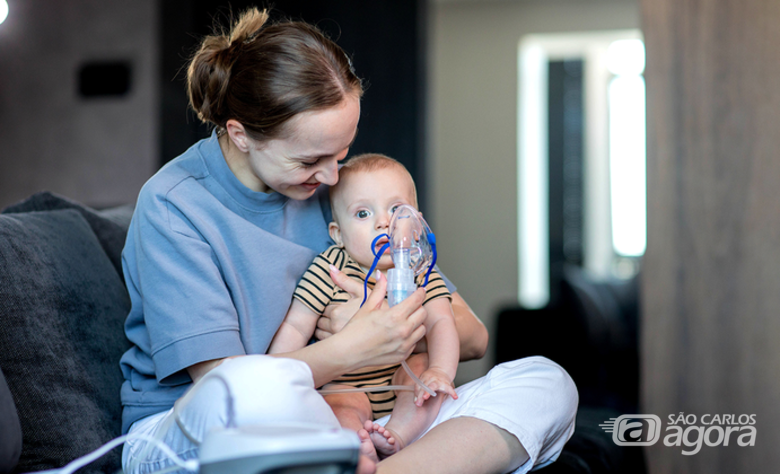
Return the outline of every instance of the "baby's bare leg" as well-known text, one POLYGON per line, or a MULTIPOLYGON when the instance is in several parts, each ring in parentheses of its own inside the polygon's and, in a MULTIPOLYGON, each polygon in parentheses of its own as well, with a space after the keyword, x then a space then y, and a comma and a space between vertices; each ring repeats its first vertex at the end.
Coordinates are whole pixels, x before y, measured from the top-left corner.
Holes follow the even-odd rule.
MULTIPOLYGON (((368 430, 380 457, 384 458, 401 450, 416 438, 435 420, 444 396, 440 393, 424 402, 423 407, 417 407, 414 402, 414 391, 398 391, 394 408, 390 418, 384 428, 377 424, 373 424, 373 430, 368 430)), ((406 362, 415 374, 419 375, 427 369, 428 363, 428 357, 426 353, 412 355, 406 362)), ((393 379, 393 385, 414 385, 414 381, 409 376, 403 368, 399 368, 393 379)))
MULTIPOLYGON (((374 463, 379 461, 376 449, 368 433, 364 428, 364 424, 368 421, 374 420, 369 399, 365 393, 356 393, 351 393, 331 394, 323 396, 330 406, 343 428, 350 429, 357 432, 361 441, 360 454, 366 456, 374 463)), ((329 384, 323 387, 329 389, 348 388, 354 388, 345 385, 329 384)))

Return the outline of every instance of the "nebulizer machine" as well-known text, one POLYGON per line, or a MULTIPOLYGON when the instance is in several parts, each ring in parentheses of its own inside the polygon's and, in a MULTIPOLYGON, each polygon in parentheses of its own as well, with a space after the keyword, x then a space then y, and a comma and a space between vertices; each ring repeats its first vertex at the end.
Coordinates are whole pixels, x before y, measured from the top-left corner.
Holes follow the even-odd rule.
MULTIPOLYGON (((191 388, 174 406, 174 415, 167 421, 178 424, 178 414, 202 384, 219 381, 225 386, 228 422, 226 427, 210 431, 200 442, 199 460, 182 460, 160 440, 168 427, 158 429, 158 437, 136 436, 147 441, 147 449, 157 446, 176 463, 171 468, 160 470, 158 474, 175 470, 215 474, 341 474, 354 473, 359 458, 359 440, 353 431, 298 423, 257 425, 237 427, 233 421, 233 402, 228 382, 212 371, 191 388)), ((437 258, 435 236, 421 214, 411 205, 401 205, 394 212, 386 234, 381 234, 374 239, 371 246, 375 258, 365 280, 362 307, 367 295, 367 281, 383 255, 389 248, 394 267, 387 270, 387 298, 391 308, 416 291, 416 278, 426 271, 423 286, 427 284, 437 258), (387 242, 377 251, 378 242, 386 238, 387 242)), ((131 435, 126 435, 111 441, 91 454, 73 461, 62 468, 44 472, 62 474, 70 474, 125 442, 131 435)), ((391 386, 320 390, 320 394, 397 390, 414 390, 414 386, 391 386)), ((404 360, 402 366, 414 382, 433 397, 437 394, 420 381, 404 360)))

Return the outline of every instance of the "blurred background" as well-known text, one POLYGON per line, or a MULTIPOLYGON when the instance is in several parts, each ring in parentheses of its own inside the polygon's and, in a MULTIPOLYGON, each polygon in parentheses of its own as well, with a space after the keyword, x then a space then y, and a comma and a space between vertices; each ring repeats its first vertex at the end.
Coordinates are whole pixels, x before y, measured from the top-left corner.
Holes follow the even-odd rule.
MULTIPOLYGON (((780 366, 780 353, 777 349, 780 266, 775 248, 780 238, 780 214, 775 196, 780 169, 778 149, 780 50, 780 3, 773 0, 433 0, 364 1, 279 0, 273 3, 275 18, 301 19, 317 24, 351 54, 358 74, 367 84, 358 137, 350 153, 381 152, 403 161, 417 181, 421 209, 439 238, 440 266, 491 332, 491 346, 484 359, 461 364, 457 382, 475 379, 497 362, 541 353, 564 365, 578 383, 582 404, 609 407, 620 413, 712 413, 757 414, 759 437, 755 447, 707 447, 693 458, 659 444, 648 449, 651 472, 770 472, 780 459, 777 449, 780 386, 773 378, 780 366)), ((0 208, 45 189, 97 208, 133 202, 145 179, 208 132, 187 108, 183 67, 201 37, 250 5, 265 6, 264 2, 187 0, 0 0, 0 101, 0 208)))
MULTIPOLYGON (((638 227, 628 250, 615 250, 610 225, 611 203, 609 191, 609 123, 608 89, 614 74, 606 66, 609 45, 620 39, 634 39, 638 61, 644 62, 637 1, 439 1, 409 0, 388 2, 284 0, 273 3, 276 18, 302 19, 317 24, 351 54, 358 73, 367 85, 358 137, 351 153, 378 151, 400 159, 412 172, 418 185, 422 210, 440 237, 440 265, 489 328, 501 306, 516 304, 522 293, 525 307, 543 308, 550 297, 550 269, 542 254, 549 252, 552 268, 567 262, 593 269, 606 278, 616 272, 627 278, 635 274, 635 260, 644 250, 644 230, 638 227), (525 73, 534 87, 522 93, 539 100, 521 104, 519 78, 525 73), (527 135, 537 154, 519 153, 519 134, 527 135), (528 187, 522 195, 518 180, 526 169, 528 187), (518 239, 520 226, 531 230, 525 242, 518 239), (585 182, 585 168, 596 170, 592 183, 585 182), (589 108, 585 101, 587 87, 596 94, 589 108), (598 70, 590 70, 586 56, 598 63, 598 70), (583 118, 593 115, 592 128, 583 118)), ((7 0, 8 15, 0 28, 0 208, 45 189, 98 208, 134 201, 142 184, 160 167, 210 132, 188 108, 184 84, 186 62, 201 37, 250 6, 266 4, 251 1, 143 0, 133 2, 80 0, 7 0)), ((461 370, 462 382, 483 374, 493 364, 492 349, 484 360, 466 364, 461 370)), ((632 164, 642 170, 632 178, 644 186, 644 142, 636 142, 632 164)), ((644 191, 638 188, 631 198, 644 227, 644 191)), ((641 121, 633 133, 644 133, 644 112, 634 109, 641 121)), ((630 100, 644 103, 643 92, 630 100)))

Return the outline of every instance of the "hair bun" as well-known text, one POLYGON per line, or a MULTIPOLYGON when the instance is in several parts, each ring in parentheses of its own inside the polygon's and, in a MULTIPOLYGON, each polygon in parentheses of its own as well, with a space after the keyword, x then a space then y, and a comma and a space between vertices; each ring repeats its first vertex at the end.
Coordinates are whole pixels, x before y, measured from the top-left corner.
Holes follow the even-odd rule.
POLYGON ((191 105, 201 121, 210 122, 218 126, 223 126, 226 120, 224 108, 225 96, 231 75, 231 71, 243 45, 254 40, 260 30, 267 21, 269 17, 267 10, 260 11, 253 8, 240 16, 238 20, 234 23, 230 32, 222 32, 205 37, 200 48, 191 59, 187 75, 187 88, 191 105))

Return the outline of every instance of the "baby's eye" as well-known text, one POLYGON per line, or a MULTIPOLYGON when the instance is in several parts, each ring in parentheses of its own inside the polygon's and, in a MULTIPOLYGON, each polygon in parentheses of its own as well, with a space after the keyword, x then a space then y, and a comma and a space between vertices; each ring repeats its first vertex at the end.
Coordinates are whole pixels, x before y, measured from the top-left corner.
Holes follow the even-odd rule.
POLYGON ((396 211, 400 206, 401 205, 396 205, 391 208, 391 214, 394 214, 396 211))
POLYGON ((355 216, 361 219, 364 219, 370 216, 369 212, 366 210, 358 210, 355 216))

